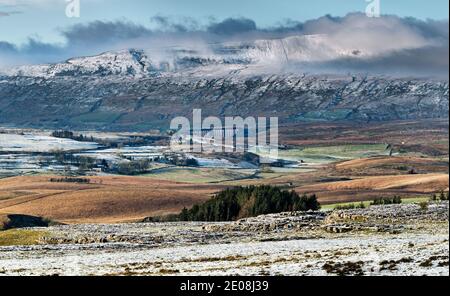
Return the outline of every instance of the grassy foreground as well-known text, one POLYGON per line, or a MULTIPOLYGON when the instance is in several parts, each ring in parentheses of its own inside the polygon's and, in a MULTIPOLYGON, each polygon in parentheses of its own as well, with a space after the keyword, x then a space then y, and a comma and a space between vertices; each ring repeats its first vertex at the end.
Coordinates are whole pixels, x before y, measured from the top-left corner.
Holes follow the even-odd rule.
POLYGON ((39 239, 47 235, 48 234, 46 231, 32 230, 13 229, 13 230, 0 231, 0 246, 19 246, 34 245, 38 244, 39 239))
MULTIPOLYGON (((362 202, 352 202, 348 203, 342 203, 323 205, 321 208, 322 210, 327 211, 333 210, 338 207, 342 207, 354 205, 358 205, 362 202)), ((410 204, 424 202, 425 202, 431 199, 428 197, 420 197, 418 198, 410 198, 402 199, 402 204, 410 204)), ((365 201, 361 203, 363 203, 365 207, 369 207, 371 205, 372 201, 365 201)))

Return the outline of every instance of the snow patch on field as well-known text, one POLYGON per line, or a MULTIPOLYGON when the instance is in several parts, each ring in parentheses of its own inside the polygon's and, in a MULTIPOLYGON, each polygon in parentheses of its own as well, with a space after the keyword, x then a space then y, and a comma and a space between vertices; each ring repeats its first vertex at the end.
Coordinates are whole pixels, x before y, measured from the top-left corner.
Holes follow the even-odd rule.
POLYGON ((23 135, 13 134, 0 134, 0 151, 19 152, 46 152, 59 150, 66 151, 71 151, 92 149, 96 149, 99 145, 95 143, 80 142, 69 139, 64 139, 52 137, 51 136, 27 134, 23 135))

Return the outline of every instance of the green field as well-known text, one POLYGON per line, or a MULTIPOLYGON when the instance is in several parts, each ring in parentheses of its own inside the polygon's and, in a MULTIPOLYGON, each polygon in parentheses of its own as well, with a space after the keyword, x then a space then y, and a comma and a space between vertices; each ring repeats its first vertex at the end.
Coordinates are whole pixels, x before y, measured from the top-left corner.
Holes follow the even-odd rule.
MULTIPOLYGON (((214 183, 240 181, 246 179, 256 178, 263 179, 271 179, 294 173, 307 172, 313 171, 315 169, 306 167, 300 168, 271 168, 269 172, 260 172, 256 174, 254 170, 238 169, 202 168, 167 167, 169 168, 154 169, 151 173, 144 175, 146 177, 157 179, 190 183, 214 183)), ((375 144, 371 145, 348 145, 325 147, 311 147, 286 150, 279 151, 279 158, 291 161, 298 161, 302 160, 306 163, 311 164, 326 164, 344 160, 383 155, 388 155, 387 145, 383 144, 375 144)))
POLYGON ((279 150, 279 158, 287 160, 298 161, 302 160, 307 163, 324 164, 331 163, 339 161, 370 157, 384 155, 389 155, 389 151, 386 144, 372 144, 370 145, 347 145, 323 147, 312 147, 284 150, 279 150))
MULTIPOLYGON (((340 206, 349 206, 353 205, 357 206, 361 203, 359 202, 354 202, 350 203, 339 203, 335 204, 323 205, 321 209, 324 211, 328 211, 333 210, 337 207, 340 206)), ((402 204, 411 204, 429 201, 431 199, 428 197, 420 197, 418 198, 406 198, 402 199, 402 204)), ((372 202, 373 201, 366 201, 362 203, 366 206, 364 207, 369 207, 372 202)))
POLYGON ((317 169, 311 168, 302 167, 298 168, 270 168, 268 172, 263 170, 257 174, 258 178, 265 179, 271 179, 285 176, 294 175, 292 174, 307 173, 313 172, 317 169))
POLYGON ((48 233, 44 231, 15 229, 13 230, 0 231, 0 246, 10 246, 29 245, 33 245, 38 244, 38 240, 43 237, 47 235, 48 233))
POLYGON ((156 170, 149 174, 141 175, 146 177, 155 179, 188 183, 215 183, 228 181, 232 181, 250 178, 254 177, 254 170, 218 169, 220 168, 193 168, 175 167, 171 167, 167 168, 156 170))

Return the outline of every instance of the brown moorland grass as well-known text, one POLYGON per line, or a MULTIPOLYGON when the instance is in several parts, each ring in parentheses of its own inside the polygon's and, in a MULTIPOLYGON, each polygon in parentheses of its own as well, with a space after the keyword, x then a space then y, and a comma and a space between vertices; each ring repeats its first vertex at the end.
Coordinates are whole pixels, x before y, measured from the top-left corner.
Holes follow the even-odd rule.
POLYGON ((348 181, 328 182, 295 188, 298 193, 314 193, 318 195, 319 199, 323 204, 327 204, 341 202, 369 200, 378 197, 390 197, 397 195, 404 197, 414 197, 427 195, 436 192, 449 190, 449 174, 420 174, 416 175, 409 175, 365 177, 348 181))
POLYGON ((132 221, 139 220, 149 216, 170 214, 179 212, 183 207, 188 207, 206 200, 214 193, 224 188, 219 185, 187 184, 156 180, 140 177, 123 177, 119 176, 105 177, 90 177, 92 184, 55 184, 49 181, 51 177, 45 176, 33 176, 29 177, 19 177, 0 180, 0 189, 2 193, 19 190, 26 188, 28 195, 8 199, 0 201, 0 213, 13 213, 47 217, 54 220, 69 223, 87 222, 102 223, 132 221))
MULTIPOLYGON (((5 179, 0 180, 0 193, 5 195, 11 191, 29 192, 29 194, 11 198, 0 201, 0 213, 11 213, 45 217, 64 223, 108 223, 137 221, 147 217, 178 213, 182 208, 206 201, 215 193, 228 186, 217 184, 188 184, 150 179, 143 177, 107 176, 99 177, 90 177, 92 184, 55 184, 50 182, 50 176, 31 176, 5 179)), ((362 177, 349 181, 332 182, 328 181, 320 181, 320 175, 307 173, 289 176, 289 180, 297 178, 304 185, 295 187, 299 193, 313 193, 317 194, 321 203, 326 204, 341 202, 350 202, 373 199, 377 197, 397 195, 411 197, 421 196, 442 190, 448 190, 449 178, 448 174, 431 174, 388 176, 362 177), (308 179, 308 176, 315 179, 308 179)), ((287 179, 280 178, 277 183, 280 187, 287 179)))
POLYGON ((280 125, 280 141, 285 144, 291 145, 308 146, 330 146, 354 144, 378 144, 382 143, 391 144, 395 151, 401 150, 408 152, 412 151, 434 156, 448 155, 449 147, 448 141, 449 137, 449 123, 448 119, 424 119, 417 121, 411 121, 405 120, 401 121, 379 122, 374 122, 362 124, 357 122, 323 123, 297 123, 280 125))
POLYGON ((436 160, 432 158, 405 156, 395 156, 393 157, 381 156, 377 157, 358 159, 343 162, 336 164, 336 168, 341 169, 358 169, 373 166, 383 165, 390 164, 401 164, 405 165, 412 164, 422 164, 424 165, 429 164, 433 164, 436 160))
POLYGON ((332 166, 338 173, 342 175, 344 174, 357 176, 360 175, 372 176, 377 175, 397 175, 404 174, 413 169, 417 173, 448 173, 449 167, 449 161, 441 158, 407 156, 395 156, 391 157, 387 156, 380 156, 369 158, 357 159, 338 163, 332 166))

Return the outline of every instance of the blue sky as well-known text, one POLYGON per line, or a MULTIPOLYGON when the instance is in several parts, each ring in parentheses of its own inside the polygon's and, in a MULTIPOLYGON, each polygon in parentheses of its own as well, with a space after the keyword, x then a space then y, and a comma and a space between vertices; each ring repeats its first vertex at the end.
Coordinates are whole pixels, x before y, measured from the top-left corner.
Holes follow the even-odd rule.
MULTIPOLYGON (((274 26, 288 19, 299 21, 303 21, 329 14, 336 16, 343 16, 350 12, 364 11, 368 3, 364 0, 229 0, 225 1, 203 0, 81 0, 81 19, 70 19, 65 16, 66 0, 0 0, 0 40, 16 44, 24 43, 30 37, 52 43, 57 42, 61 43, 65 41, 59 31, 65 28, 78 23, 87 23, 97 20, 129 20, 150 27, 154 25, 150 20, 153 16, 158 15, 176 17, 189 17, 197 20, 202 24, 207 24, 212 18, 219 21, 228 17, 245 17, 253 19, 260 28, 274 26)), ((402 17, 407 16, 423 19, 448 19, 449 0, 380 0, 382 14, 394 14, 402 17)))

